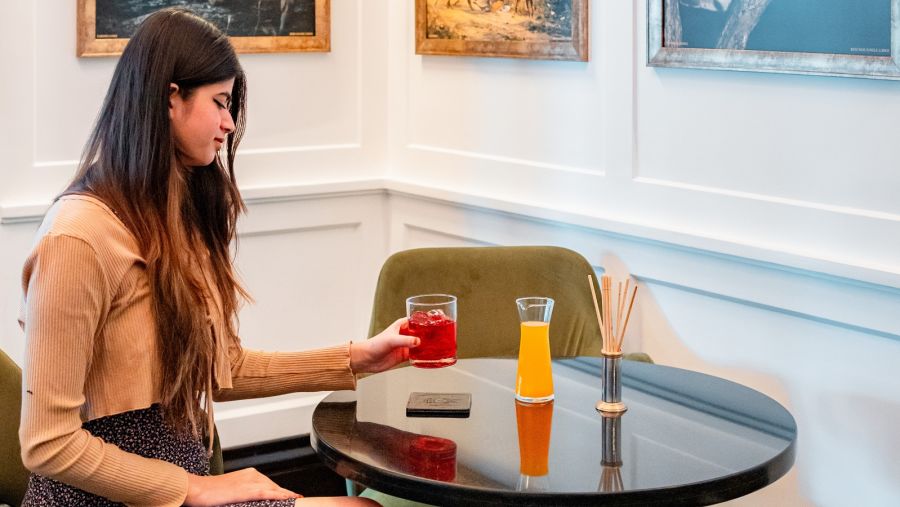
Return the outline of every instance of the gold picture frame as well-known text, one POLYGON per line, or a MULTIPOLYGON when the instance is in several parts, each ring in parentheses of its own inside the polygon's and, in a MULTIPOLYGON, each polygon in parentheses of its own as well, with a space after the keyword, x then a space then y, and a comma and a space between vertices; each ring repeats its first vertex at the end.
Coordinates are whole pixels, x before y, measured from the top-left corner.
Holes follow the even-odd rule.
MULTIPOLYGON (((330 0, 304 0, 314 3, 314 32, 292 32, 286 35, 273 33, 274 27, 269 30, 270 34, 247 36, 229 36, 232 44, 238 53, 311 52, 331 52, 331 39, 330 0)), ((78 57, 94 57, 115 56, 121 54, 129 39, 114 33, 97 35, 97 0, 78 0, 77 11, 77 41, 76 52, 78 57)), ((215 0, 197 0, 196 5, 214 7, 220 5, 241 7, 240 3, 253 4, 259 10, 264 2, 259 0, 233 0, 229 3, 215 0)), ((295 6, 295 0, 265 0, 266 4, 273 3, 282 13, 286 7, 292 10, 295 6)), ((280 18, 281 28, 285 28, 284 17, 280 18)), ((183 1, 172 5, 184 5, 183 1)), ((228 16, 229 23, 232 18, 228 16)), ((257 28, 259 23, 257 15, 257 28)))
POLYGON ((589 61, 589 0, 559 0, 553 10, 554 1, 512 0, 416 0, 416 54, 518 58, 552 60, 589 61))

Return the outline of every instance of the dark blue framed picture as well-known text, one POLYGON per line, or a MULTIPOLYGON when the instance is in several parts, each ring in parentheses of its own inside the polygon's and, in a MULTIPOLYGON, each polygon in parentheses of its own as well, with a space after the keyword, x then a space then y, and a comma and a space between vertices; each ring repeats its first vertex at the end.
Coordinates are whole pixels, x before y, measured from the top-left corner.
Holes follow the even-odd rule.
POLYGON ((648 66, 677 67, 826 75, 887 79, 900 79, 900 0, 648 0, 648 66))

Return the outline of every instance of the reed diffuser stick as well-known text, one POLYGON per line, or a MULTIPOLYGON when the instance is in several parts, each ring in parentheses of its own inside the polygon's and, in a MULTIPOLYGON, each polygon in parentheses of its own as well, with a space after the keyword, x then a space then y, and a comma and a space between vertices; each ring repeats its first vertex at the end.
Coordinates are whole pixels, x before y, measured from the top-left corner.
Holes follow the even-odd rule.
POLYGON ((613 335, 613 329, 611 325, 610 293, 611 285, 611 278, 607 275, 603 274, 601 278, 601 302, 604 318, 604 323, 606 327, 606 337, 607 339, 603 345, 603 349, 608 352, 613 353, 616 351, 610 349, 616 339, 613 335))
POLYGON ((620 350, 626 329, 629 321, 638 287, 636 285, 632 292, 628 308, 624 322, 619 333, 618 342, 618 346, 620 350))
MULTIPOLYGON (((616 282, 616 301, 619 301, 616 305, 616 318, 612 322, 613 331, 619 329, 619 325, 622 321, 622 282, 616 282)), ((612 303, 612 295, 610 295, 610 303, 612 303)))
POLYGON ((622 321, 622 313, 623 309, 622 305, 623 295, 622 291, 623 287, 621 282, 617 282, 617 296, 616 315, 615 319, 612 324, 614 329, 618 329, 618 327, 622 321))
POLYGON ((589 285, 592 296, 592 301, 595 311, 599 327, 600 327, 601 335, 602 346, 605 347, 607 340, 604 324, 598 304, 597 296, 595 291, 593 277, 590 275, 588 275, 589 285))
POLYGON ((633 308, 638 286, 631 286, 630 278, 626 279, 624 286, 621 282, 617 282, 617 296, 615 304, 616 309, 613 313, 612 290, 612 278, 607 275, 602 275, 600 281, 601 292, 599 302, 594 285, 594 278, 588 274, 588 280, 594 308, 601 334, 602 346, 601 352, 609 355, 621 354, 624 338, 633 308), (629 290, 632 291, 629 298, 629 290), (628 301, 626 310, 626 299, 628 301))

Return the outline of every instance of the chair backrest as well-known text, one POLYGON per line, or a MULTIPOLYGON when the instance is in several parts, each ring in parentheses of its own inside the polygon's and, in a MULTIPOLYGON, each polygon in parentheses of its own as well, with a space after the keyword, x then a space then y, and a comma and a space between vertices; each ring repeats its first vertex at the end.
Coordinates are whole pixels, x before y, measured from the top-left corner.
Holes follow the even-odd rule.
POLYGON ((547 296, 555 300, 550 329, 551 353, 553 357, 599 356, 601 347, 599 330, 588 284, 588 275, 594 275, 595 290, 599 293, 593 268, 580 254, 564 248, 547 246, 507 247, 424 248, 399 252, 391 256, 383 265, 377 285, 369 333, 371 337, 398 318, 405 316, 405 299, 416 294, 447 293, 458 297, 458 357, 512 357, 517 355, 519 346, 519 322, 515 298, 531 296, 547 296))
POLYGON ((21 404, 22 375, 21 369, 0 349, 0 446, 3 450, 4 461, 0 467, 0 503, 6 503, 12 505, 19 505, 23 498, 27 484, 29 473, 22 463, 18 433, 21 404))
POLYGON ((225 473, 224 468, 223 450, 222 450, 218 433, 216 428, 214 425, 214 436, 212 454, 210 457, 210 475, 221 475, 225 473))

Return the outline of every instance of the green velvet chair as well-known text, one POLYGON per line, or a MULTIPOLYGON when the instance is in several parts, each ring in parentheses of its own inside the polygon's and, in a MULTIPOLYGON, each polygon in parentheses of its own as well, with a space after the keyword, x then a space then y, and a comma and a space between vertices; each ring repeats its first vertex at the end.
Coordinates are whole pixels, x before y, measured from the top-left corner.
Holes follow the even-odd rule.
MULTIPOLYGON (((22 371, 15 363, 0 349, 0 446, 4 451, 4 461, 0 466, 0 504, 19 506, 26 490, 29 472, 22 463, 18 432, 21 408, 22 371)), ((213 454, 211 458, 210 469, 212 475, 219 475, 224 472, 222 452, 217 431, 214 432, 213 454)))
POLYGON ((220 475, 224 474, 224 465, 223 454, 217 429, 214 425, 214 434, 212 454, 210 458, 210 475, 220 475))
MULTIPOLYGON (((412 295, 436 293, 452 294, 458 297, 457 345, 459 358, 488 357, 516 357, 518 353, 520 328, 515 299, 530 296, 545 296, 555 299, 550 328, 551 355, 555 358, 600 355, 600 334, 588 281, 588 275, 593 275, 596 293, 600 293, 594 269, 583 256, 569 249, 550 246, 516 246, 506 247, 423 248, 399 252, 386 259, 377 282, 369 335, 373 336, 398 318, 405 316, 405 299, 412 295)), ((398 499, 367 489, 362 495, 390 506, 423 505, 398 499)), ((626 354, 625 359, 652 362, 645 353, 626 354)))
POLYGON ((21 401, 21 388, 22 376, 21 369, 0 349, 0 446, 3 450, 4 461, 0 467, 0 504, 19 505, 22 501, 27 484, 29 473, 22 463, 18 435, 21 401))
MULTIPOLYGON (((599 356, 601 346, 599 329, 588 284, 588 274, 594 277, 595 291, 599 294, 595 272, 586 259, 573 250, 550 246, 516 246, 508 247, 423 248, 397 252, 384 263, 377 283, 369 335, 374 336, 398 318, 405 316, 405 299, 413 294, 448 293, 458 297, 458 357, 517 357, 520 328, 514 299, 529 296, 547 296, 555 300, 550 329, 551 353, 553 357, 599 356)), ((647 354, 628 354, 625 359, 649 361, 647 354)))

